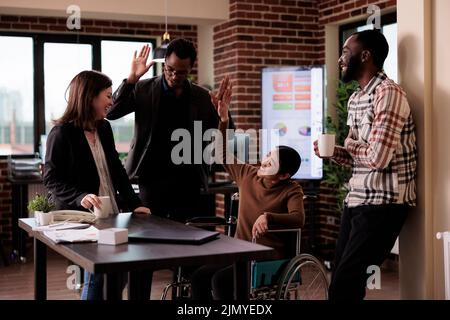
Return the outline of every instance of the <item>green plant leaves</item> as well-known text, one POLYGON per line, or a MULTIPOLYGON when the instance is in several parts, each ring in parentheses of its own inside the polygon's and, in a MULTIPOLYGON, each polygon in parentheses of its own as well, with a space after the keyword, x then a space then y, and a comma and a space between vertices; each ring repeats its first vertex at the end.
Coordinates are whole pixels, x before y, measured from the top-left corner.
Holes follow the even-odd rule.
MULTIPOLYGON (((358 83, 356 82, 345 83, 340 80, 337 87, 337 100, 335 105, 336 111, 336 118, 334 122, 330 115, 327 116, 325 125, 327 132, 336 134, 336 145, 343 146, 348 133, 347 120, 347 106, 349 98, 358 87, 358 83)), ((347 184, 351 176, 351 168, 347 168, 339 165, 329 160, 325 160, 323 165, 324 175, 324 182, 332 188, 336 190, 336 195, 338 203, 338 209, 342 212, 344 200, 348 192, 347 184)))
POLYGON ((37 194, 28 204, 28 207, 27 207, 29 211, 36 211, 49 212, 53 210, 55 205, 51 202, 49 200, 46 196, 37 194))

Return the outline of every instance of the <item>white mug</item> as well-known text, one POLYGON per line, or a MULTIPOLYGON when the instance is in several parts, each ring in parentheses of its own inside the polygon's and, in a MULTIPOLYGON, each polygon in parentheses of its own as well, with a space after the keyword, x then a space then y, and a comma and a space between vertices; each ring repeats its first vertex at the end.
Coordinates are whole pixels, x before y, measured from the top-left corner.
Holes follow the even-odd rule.
POLYGON ((51 225, 49 224, 53 223, 53 214, 49 212, 42 212, 37 211, 35 214, 36 221, 39 225, 44 226, 51 225))
POLYGON ((114 213, 113 212, 111 200, 109 196, 99 196, 98 198, 100 199, 101 203, 100 209, 96 207, 92 208, 94 209, 93 212, 96 217, 97 218, 101 219, 104 218, 108 218, 110 214, 114 213))
POLYGON ((334 153, 335 143, 335 134, 320 134, 318 140, 318 146, 320 157, 327 158, 332 157, 334 153))

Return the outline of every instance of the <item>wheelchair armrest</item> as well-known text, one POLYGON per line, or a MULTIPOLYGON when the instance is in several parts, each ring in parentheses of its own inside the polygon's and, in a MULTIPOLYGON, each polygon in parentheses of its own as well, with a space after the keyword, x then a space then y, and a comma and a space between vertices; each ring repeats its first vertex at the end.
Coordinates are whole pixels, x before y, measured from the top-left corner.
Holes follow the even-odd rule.
POLYGON ((301 228, 292 228, 278 227, 274 226, 274 227, 269 228, 267 232, 272 233, 290 232, 300 232, 301 230, 301 228))

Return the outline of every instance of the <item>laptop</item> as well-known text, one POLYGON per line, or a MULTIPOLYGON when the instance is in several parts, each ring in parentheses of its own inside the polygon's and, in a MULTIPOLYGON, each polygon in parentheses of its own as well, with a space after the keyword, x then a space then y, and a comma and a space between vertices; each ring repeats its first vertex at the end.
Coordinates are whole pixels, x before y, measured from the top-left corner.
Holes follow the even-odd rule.
POLYGON ((209 231, 191 227, 183 226, 186 228, 152 228, 130 233, 128 236, 129 242, 153 242, 162 243, 185 244, 193 244, 197 245, 201 244, 217 239, 220 233, 213 231, 209 231))

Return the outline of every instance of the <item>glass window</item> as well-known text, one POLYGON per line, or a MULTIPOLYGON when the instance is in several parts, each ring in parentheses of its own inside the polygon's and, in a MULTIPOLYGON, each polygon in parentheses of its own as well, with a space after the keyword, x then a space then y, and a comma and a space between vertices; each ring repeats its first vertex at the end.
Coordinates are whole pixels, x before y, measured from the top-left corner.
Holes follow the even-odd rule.
POLYGON ((84 70, 92 70, 92 46, 88 44, 54 43, 48 42, 44 44, 44 72, 45 94, 45 115, 46 133, 48 133, 53 126, 52 121, 61 117, 67 106, 66 95, 66 91, 69 84, 75 75, 84 70))
POLYGON ((0 80, 0 155, 33 153, 34 149, 34 101, 33 56, 33 42, 31 37, 16 37, 0 36, 0 80))
POLYGON ((382 27, 382 31, 386 38, 389 45, 389 53, 384 65, 384 69, 386 73, 393 81, 397 83, 398 81, 397 68, 398 70, 397 60, 398 56, 397 55, 397 22, 392 24, 386 25, 382 27))
MULTIPOLYGON (((102 72, 109 76, 113 82, 113 92, 117 89, 122 82, 128 75, 130 71, 131 60, 136 49, 138 54, 143 45, 147 44, 147 42, 129 41, 121 41, 103 40, 101 43, 101 56, 102 72)), ((129 151, 131 139, 132 139, 134 127, 134 112, 117 120, 111 121, 117 150, 120 153, 125 153, 129 151)), ((153 66, 141 79, 151 78, 154 74, 153 66)), ((151 43, 149 43, 151 49, 153 49, 151 43)))

